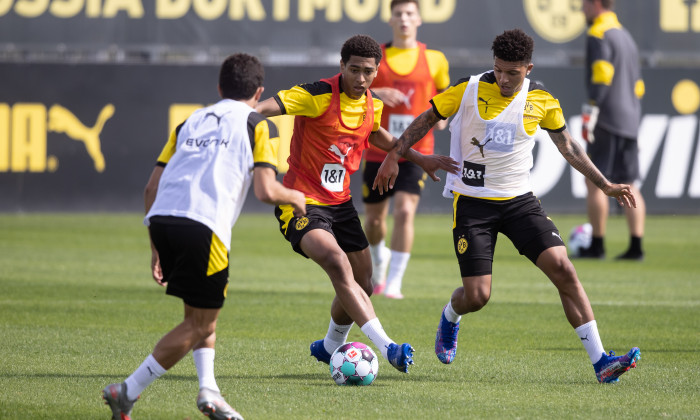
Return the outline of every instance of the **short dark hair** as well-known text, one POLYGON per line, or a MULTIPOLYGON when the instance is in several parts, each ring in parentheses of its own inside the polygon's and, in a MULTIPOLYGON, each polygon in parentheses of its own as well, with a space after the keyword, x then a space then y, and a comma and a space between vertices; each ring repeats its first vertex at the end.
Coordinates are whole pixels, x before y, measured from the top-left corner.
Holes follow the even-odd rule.
POLYGON ((243 53, 237 53, 226 58, 221 67, 219 77, 219 85, 224 98, 236 100, 244 100, 252 98, 255 94, 257 89, 263 85, 264 75, 264 69, 262 64, 256 57, 243 53))
POLYGON ((614 0, 601 0, 601 4, 603 7, 604 8, 608 10, 612 10, 614 7, 614 0))
POLYGON ((378 43, 371 37, 367 35, 355 35, 347 40, 343 45, 341 49, 341 58, 343 63, 347 63, 352 55, 365 58, 374 58, 376 63, 379 64, 382 57, 382 50, 378 43))
POLYGON ((416 4, 416 6, 420 11, 420 4, 418 0, 392 0, 390 4, 390 10, 393 10, 394 7, 398 5, 408 3, 412 3, 416 4))
POLYGON ((509 62, 530 62, 531 60, 534 47, 534 40, 521 29, 514 29, 505 31, 494 39, 492 46, 494 57, 509 62))

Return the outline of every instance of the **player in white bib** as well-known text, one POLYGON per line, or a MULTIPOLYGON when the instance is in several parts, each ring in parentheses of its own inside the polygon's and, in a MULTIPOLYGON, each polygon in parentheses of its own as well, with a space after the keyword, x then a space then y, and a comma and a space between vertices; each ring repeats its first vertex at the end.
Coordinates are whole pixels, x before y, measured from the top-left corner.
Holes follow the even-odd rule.
POLYGON ((151 270, 154 279, 160 286, 167 286, 166 293, 181 298, 184 304, 184 320, 159 340, 153 351, 124 382, 108 385, 103 391, 103 398, 110 407, 115 420, 129 420, 134 403, 144 389, 178 362, 191 350, 199 379, 199 391, 196 401, 198 408, 212 420, 242 420, 242 416, 224 400, 214 377, 214 356, 216 321, 227 294, 231 230, 239 215, 250 186, 253 181, 256 198, 266 203, 292 205, 295 216, 306 214, 305 195, 297 190, 285 188, 276 179, 278 138, 277 127, 254 109, 263 91, 264 70, 257 58, 244 54, 236 54, 227 58, 221 66, 218 89, 222 100, 213 105, 194 112, 186 121, 175 129, 162 151, 145 189, 146 216, 144 222, 149 228, 152 252, 151 270))
POLYGON ((448 174, 444 193, 454 199, 453 238, 462 278, 462 286, 456 289, 443 311, 436 335, 435 352, 441 363, 452 363, 456 355, 457 337, 461 316, 479 310, 487 304, 491 293, 493 257, 498 233, 506 235, 520 252, 533 262, 548 277, 558 290, 567 319, 578 335, 588 354, 599 382, 613 382, 635 365, 641 353, 636 346, 620 357, 605 353, 591 306, 557 229, 531 191, 529 175, 533 162, 534 135, 538 126, 547 131, 560 152, 567 161, 607 195, 616 198, 621 205, 632 208, 637 204, 629 185, 611 183, 596 168, 567 130, 559 102, 541 86, 527 78, 533 67, 531 60, 534 43, 530 36, 518 29, 507 31, 495 38, 492 47, 494 54, 494 70, 461 81, 431 100, 432 107, 415 119, 403 134, 380 168, 374 185, 382 192, 391 187, 398 172, 397 159, 439 121, 454 115, 451 125, 451 157, 461 164, 461 174, 448 174))

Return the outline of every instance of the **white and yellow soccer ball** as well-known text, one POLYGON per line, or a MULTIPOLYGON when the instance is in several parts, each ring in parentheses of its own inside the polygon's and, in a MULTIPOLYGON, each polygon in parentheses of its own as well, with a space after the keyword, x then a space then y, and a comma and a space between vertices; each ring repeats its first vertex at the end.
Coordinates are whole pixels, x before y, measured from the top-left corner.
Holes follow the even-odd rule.
POLYGON ((359 342, 350 342, 342 345, 337 349, 333 353, 330 360, 330 372, 331 376, 338 385, 353 385, 364 386, 372 384, 376 378, 378 371, 378 360, 376 355, 372 349, 363 343, 359 342))
POLYGON ((576 226, 572 229, 570 233, 567 248, 568 246, 569 255, 576 257, 580 256, 581 249, 590 247, 592 240, 592 226, 589 222, 584 224, 576 226))

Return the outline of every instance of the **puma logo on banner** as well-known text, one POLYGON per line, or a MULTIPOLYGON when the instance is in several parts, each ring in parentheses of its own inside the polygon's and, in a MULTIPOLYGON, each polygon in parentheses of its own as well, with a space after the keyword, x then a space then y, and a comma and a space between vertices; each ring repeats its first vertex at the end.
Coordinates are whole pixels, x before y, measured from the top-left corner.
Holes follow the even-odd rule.
POLYGON ((51 131, 65 134, 69 137, 83 143, 89 155, 93 161, 96 172, 103 172, 105 168, 105 159, 101 150, 100 134, 107 120, 113 116, 115 108, 112 104, 108 104, 101 110, 93 127, 86 127, 71 111, 60 105, 54 105, 49 109, 48 116, 48 129, 51 131))

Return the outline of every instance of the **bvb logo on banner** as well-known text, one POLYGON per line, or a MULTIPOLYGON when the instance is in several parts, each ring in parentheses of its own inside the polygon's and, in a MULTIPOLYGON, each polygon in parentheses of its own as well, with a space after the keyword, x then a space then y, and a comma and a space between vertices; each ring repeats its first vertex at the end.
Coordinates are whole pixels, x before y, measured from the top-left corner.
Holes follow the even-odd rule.
POLYGON ((572 40, 579 36, 586 28, 586 24, 585 17, 582 11, 582 0, 523 0, 523 5, 528 22, 539 36, 548 41, 554 43, 564 43, 572 40))

